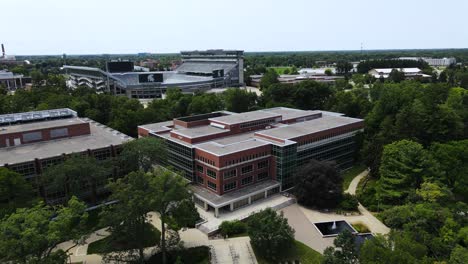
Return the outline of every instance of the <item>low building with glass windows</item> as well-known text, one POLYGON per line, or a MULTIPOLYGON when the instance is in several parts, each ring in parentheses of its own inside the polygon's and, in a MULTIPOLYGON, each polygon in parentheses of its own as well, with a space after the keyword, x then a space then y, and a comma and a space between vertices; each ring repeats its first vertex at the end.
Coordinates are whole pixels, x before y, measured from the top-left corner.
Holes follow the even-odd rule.
MULTIPOLYGON (((44 198, 50 203, 63 202, 64 192, 44 183, 41 177, 42 173, 48 166, 60 163, 71 154, 79 154, 92 156, 99 160, 105 160, 118 155, 122 144, 132 139, 128 136, 87 118, 79 118, 74 110, 67 109, 57 109, 41 111, 0 115, 0 167, 5 167, 22 175, 30 183, 40 196, 44 198)), ((83 191, 79 198, 85 199, 89 196, 91 191, 87 186, 83 186, 83 191)), ((104 186, 106 182, 99 183, 98 194, 105 192, 104 186)))
POLYGON ((194 200, 207 210, 213 209, 217 217, 220 209, 231 211, 274 194, 293 188, 296 183, 295 174, 297 168, 312 159, 336 161, 338 167, 343 170, 352 166, 356 150, 355 135, 365 127, 362 119, 346 117, 341 114, 323 111, 308 111, 279 107, 237 114, 224 111, 179 118, 170 121, 145 125, 138 127, 139 136, 151 136, 163 139, 168 143, 168 163, 193 183, 194 200))

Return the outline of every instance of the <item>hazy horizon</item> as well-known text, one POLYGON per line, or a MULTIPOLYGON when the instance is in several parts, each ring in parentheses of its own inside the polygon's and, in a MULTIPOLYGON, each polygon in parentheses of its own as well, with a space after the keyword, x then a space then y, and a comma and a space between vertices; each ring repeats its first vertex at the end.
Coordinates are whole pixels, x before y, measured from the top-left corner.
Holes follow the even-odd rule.
POLYGON ((461 32, 466 22, 463 18, 464 10, 468 10, 468 3, 452 0, 442 1, 409 1, 395 0, 388 4, 376 5, 375 1, 359 0, 351 2, 294 0, 277 4, 267 0, 229 2, 209 0, 137 1, 110 1, 72 0, 68 1, 52 0, 35 1, 31 0, 5 0, 0 4, 5 11, 0 17, 0 43, 5 43, 7 55, 59 55, 64 53, 72 55, 130 54, 146 52, 161 54, 179 52, 183 50, 228 49, 239 49, 247 52, 342 51, 359 51, 362 44, 364 50, 439 49, 462 49, 468 47, 468 35, 461 32))

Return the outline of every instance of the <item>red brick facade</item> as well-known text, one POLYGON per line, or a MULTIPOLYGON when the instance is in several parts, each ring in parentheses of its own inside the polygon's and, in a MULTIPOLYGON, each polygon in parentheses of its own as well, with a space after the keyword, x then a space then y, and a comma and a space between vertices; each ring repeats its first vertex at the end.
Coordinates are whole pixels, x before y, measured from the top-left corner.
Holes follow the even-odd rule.
POLYGON ((276 171, 275 173, 276 165, 275 160, 271 154, 271 145, 256 148, 238 152, 222 156, 219 157, 204 151, 197 149, 195 151, 195 169, 197 177, 201 177, 203 180, 203 184, 197 179, 194 180, 209 190, 218 194, 218 195, 222 195, 227 192, 234 191, 263 180, 268 179, 275 179, 276 171), (236 187, 227 191, 224 190, 224 185, 237 181, 236 187), (236 170, 236 175, 224 180, 224 173, 228 172, 236 170), (258 174, 263 172, 268 172, 268 177, 260 180, 258 180, 258 174), (242 179, 249 177, 252 176, 252 182, 242 185, 242 179), (242 173, 242 168, 252 165, 252 171, 246 173, 242 173), (266 161, 268 162, 265 167, 259 168, 259 163, 266 161), (209 186, 208 181, 216 185, 216 190, 215 190, 209 186), (213 173, 214 177, 208 175, 208 169, 213 173), (201 173, 200 168, 203 168, 201 173))
POLYGON ((89 123, 80 123, 78 124, 74 124, 70 125, 53 127, 44 129, 31 130, 18 132, 14 133, 9 133, 0 135, 0 147, 6 147, 8 141, 8 146, 15 146, 15 139, 20 141, 21 144, 33 143, 38 142, 51 140, 56 139, 86 135, 90 134, 90 127, 89 123), (33 133, 36 132, 41 132, 41 139, 25 142, 23 135, 29 133, 33 133), (60 129, 63 128, 68 128, 68 135, 62 136, 52 138, 51 135, 52 130, 60 129))

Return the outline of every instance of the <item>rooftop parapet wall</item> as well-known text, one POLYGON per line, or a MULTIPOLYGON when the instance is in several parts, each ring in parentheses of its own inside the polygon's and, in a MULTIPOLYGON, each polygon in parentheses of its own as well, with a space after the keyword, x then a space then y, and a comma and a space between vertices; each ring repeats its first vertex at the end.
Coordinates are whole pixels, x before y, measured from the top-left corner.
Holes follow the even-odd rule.
POLYGON ((82 122, 79 119, 71 119, 80 121, 72 124, 66 124, 66 121, 62 122, 50 121, 42 123, 48 123, 52 122, 56 125, 46 125, 40 128, 39 123, 36 129, 31 129, 31 127, 28 127, 23 130, 19 130, 20 128, 15 129, 9 133, 8 130, 4 131, 6 133, 0 133, 0 148, 7 147, 12 147, 32 143, 55 140, 63 138, 68 138, 86 135, 88 135, 91 133, 90 128, 90 124, 87 122, 82 122))

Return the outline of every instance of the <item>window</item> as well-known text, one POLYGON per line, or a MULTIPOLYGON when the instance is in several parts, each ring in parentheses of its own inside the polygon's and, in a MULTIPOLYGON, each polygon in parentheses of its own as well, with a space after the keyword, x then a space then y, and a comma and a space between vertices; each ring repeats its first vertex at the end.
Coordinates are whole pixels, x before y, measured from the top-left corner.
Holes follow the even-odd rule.
POLYGON ((207 186, 208 184, 208 187, 216 191, 217 187, 217 185, 215 183, 208 181, 207 186))
POLYGON ((250 177, 243 178, 241 181, 241 185, 245 185, 249 184, 253 182, 253 176, 248 176, 250 177))
POLYGON ((50 131, 50 137, 53 138, 64 137, 68 136, 68 128, 60 128, 58 129, 54 129, 50 131))
POLYGON ((269 163, 269 161, 267 160, 263 160, 265 161, 262 161, 257 164, 257 168, 260 169, 268 167, 269 163))
POLYGON ((203 173, 204 172, 204 168, 202 166, 198 165, 197 166, 197 171, 201 173, 203 173))
POLYGON ((237 183, 235 180, 234 182, 228 183, 224 185, 224 191, 229 191, 235 189, 237 187, 237 183))
POLYGON ((23 136, 23 142, 30 142, 35 141, 42 140, 42 133, 40 132, 31 132, 29 133, 24 133, 23 136))
POLYGON ((204 178, 200 176, 197 176, 197 182, 201 184, 204 184, 204 178))
POLYGON ((236 172, 238 171, 235 169, 233 170, 232 170, 224 172, 224 174, 223 179, 225 180, 236 176, 237 174, 236 172))
POLYGON ((254 171, 253 170, 253 165, 247 165, 249 166, 242 167, 241 171, 243 175, 244 174, 254 171))
POLYGON ((265 180, 265 179, 269 178, 268 172, 261 172, 263 173, 259 173, 257 176, 257 181, 265 180))
POLYGON ((216 176, 216 173, 214 171, 207 169, 207 175, 212 178, 214 179, 218 178, 216 176))

